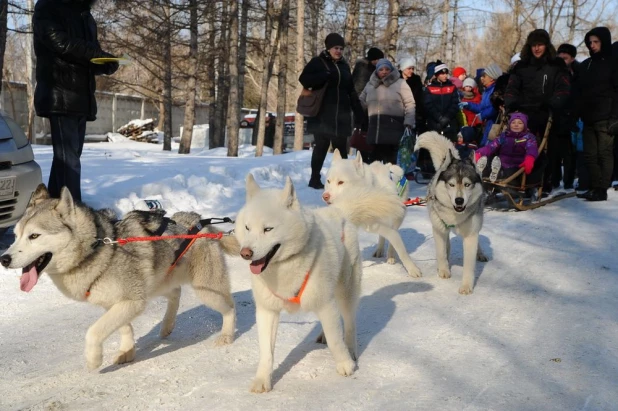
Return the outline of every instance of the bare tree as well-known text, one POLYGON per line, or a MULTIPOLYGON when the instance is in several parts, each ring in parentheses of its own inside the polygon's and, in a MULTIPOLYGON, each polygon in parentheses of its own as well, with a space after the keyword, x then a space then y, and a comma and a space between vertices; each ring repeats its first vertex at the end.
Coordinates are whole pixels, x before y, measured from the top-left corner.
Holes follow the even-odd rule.
MULTIPOLYGON (((7 36, 7 30, 8 8, 8 0, 0 0, 0 73, 3 73, 4 63, 4 58, 6 46, 7 36)), ((2 83, 0 80, 0 93, 2 89, 2 83)))
POLYGON ((173 128, 172 121, 172 111, 173 107, 172 92, 172 33, 172 19, 171 0, 165 0, 164 9, 165 23, 162 31, 163 37, 162 41, 163 49, 164 74, 163 89, 163 97, 165 118, 164 125, 164 135, 163 150, 167 151, 171 151, 171 144, 173 128))
MULTIPOLYGON (((34 54, 33 41, 32 19, 30 17, 28 24, 28 35, 26 36, 25 49, 27 79, 28 117, 27 128, 26 130, 29 141, 34 142, 35 134, 34 126, 35 114, 34 103, 35 73, 36 58, 34 54)), ((29 13, 34 13, 34 0, 26 0, 26 7, 29 13)))
POLYGON ((388 15, 388 21, 386 30, 385 35, 385 42, 387 45, 387 58, 394 62, 396 61, 397 53, 397 46, 399 35, 399 24, 398 24, 400 8, 400 4, 399 0, 389 0, 388 15))
POLYGON ((190 153, 191 142, 195 120, 195 107, 197 80, 198 60, 198 7, 197 0, 189 0, 189 11, 190 15, 189 30, 190 34, 189 55, 189 63, 187 76, 186 89, 185 114, 184 116, 183 131, 178 152, 180 154, 186 154, 190 153))
POLYGON ((280 33, 279 52, 278 54, 279 58, 278 89, 277 115, 275 133, 273 147, 274 154, 282 154, 283 139, 285 124, 287 75, 288 65, 288 32, 290 8, 290 0, 282 0, 282 4, 280 17, 279 28, 280 33))
POLYGON ((229 73, 229 103, 227 119, 228 152, 228 156, 238 157, 238 142, 240 114, 240 103, 238 93, 239 80, 238 71, 238 50, 239 28, 238 5, 238 1, 231 1, 229 12, 230 17, 229 22, 229 53, 228 57, 229 73))
POLYGON ((238 61, 239 83, 238 90, 239 88, 239 99, 241 106, 241 108, 244 103, 245 77, 247 72, 246 66, 247 52, 247 38, 248 16, 251 5, 251 0, 243 0, 241 9, 240 28, 240 36, 238 61))
POLYGON ((346 46, 345 51, 345 56, 351 63, 355 60, 357 56, 355 53, 357 51, 355 45, 358 34, 359 17, 360 7, 360 0, 350 0, 348 3, 344 36, 346 46))
MULTIPOLYGON (((217 78, 217 88, 216 103, 214 113, 215 119, 215 130, 210 142, 210 147, 223 147, 225 144, 225 135, 226 113, 229 101, 228 96, 228 83, 226 78, 228 71, 228 60, 227 49, 223 47, 214 48, 218 51, 217 78)), ((221 9, 221 16, 219 28, 219 44, 227 44, 228 28, 228 16, 227 9, 229 1, 225 0, 220 1, 221 9)))
MULTIPOLYGON (((304 33, 305 11, 305 0, 297 0, 297 14, 296 25, 297 29, 296 42, 296 55, 295 78, 298 78, 303 69, 305 63, 304 58, 304 33)), ((295 119, 295 124, 294 151, 303 150, 304 132, 304 117, 300 114, 296 112, 295 119)), ((297 81, 297 88, 296 86, 297 95, 299 95, 302 89, 302 85, 297 81)))
MULTIPOLYGON (((449 24, 448 20, 450 9, 450 0, 446 0, 448 1, 444 1, 442 9, 442 34, 441 49, 442 53, 446 52, 448 48, 449 32, 449 24)), ((450 64, 450 60, 449 62, 448 59, 445 59, 447 64, 450 64)))
POLYGON ((273 30, 274 16, 274 11, 273 0, 266 0, 265 32, 264 43, 263 66, 260 97, 260 102, 255 127, 258 127, 257 136, 256 157, 262 156, 264 143, 265 131, 265 117, 267 109, 268 89, 269 83, 273 68, 274 62, 274 54, 279 37, 279 30, 273 30))

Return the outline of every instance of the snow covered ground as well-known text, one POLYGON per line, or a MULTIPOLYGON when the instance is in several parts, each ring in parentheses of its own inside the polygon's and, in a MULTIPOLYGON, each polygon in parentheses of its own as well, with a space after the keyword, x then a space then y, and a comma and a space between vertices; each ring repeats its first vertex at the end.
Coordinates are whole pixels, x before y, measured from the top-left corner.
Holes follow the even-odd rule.
MULTIPOLYGON (((154 301, 134 323, 138 352, 134 363, 117 367, 110 363, 120 341, 116 334, 106 342, 102 369, 88 373, 83 356, 85 330, 101 315, 101 308, 65 299, 45 275, 30 294, 20 292, 18 270, 0 270, 0 410, 140 410, 144 409, 187 410, 350 410, 605 410, 618 409, 618 257, 616 251, 618 194, 611 190, 608 202, 588 203, 573 197, 526 213, 488 211, 480 242, 492 260, 477 266, 475 292, 468 297, 457 294, 462 272, 462 240, 453 240, 453 279, 443 280, 437 277, 434 245, 425 208, 411 207, 401 231, 408 250, 425 275, 420 279, 409 279, 400 263, 392 266, 370 257, 377 238, 368 234, 360 235, 364 262, 363 294, 358 319, 360 354, 357 373, 347 379, 337 374, 329 349, 314 343, 319 327, 314 314, 282 315, 275 353, 274 390, 269 394, 253 395, 247 390, 258 365, 258 346, 248 264, 239 258, 228 258, 238 316, 237 341, 227 347, 212 346, 221 325, 220 315, 202 306, 189 288, 184 291, 176 328, 167 340, 159 340, 158 328, 166 306, 163 299, 154 301)), ((320 192, 308 188, 310 151, 253 158, 254 147, 242 146, 240 158, 226 158, 224 148, 183 155, 161 152, 161 145, 127 142, 86 145, 83 156, 83 199, 94 207, 114 207, 120 214, 128 211, 141 199, 161 199, 171 210, 194 210, 205 216, 234 216, 244 203, 244 176, 251 171, 261 185, 281 187, 287 174, 292 177, 303 205, 321 207, 320 192)), ((51 160, 51 146, 35 146, 35 155, 47 178, 51 160)), ((423 195, 425 187, 412 183, 412 196, 423 195)))

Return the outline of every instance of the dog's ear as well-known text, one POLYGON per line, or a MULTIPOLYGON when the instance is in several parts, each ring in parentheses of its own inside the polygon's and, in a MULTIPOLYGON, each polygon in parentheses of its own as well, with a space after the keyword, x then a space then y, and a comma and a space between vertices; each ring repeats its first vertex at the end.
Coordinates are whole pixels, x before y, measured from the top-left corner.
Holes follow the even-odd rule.
POLYGON ((282 197, 283 203, 286 208, 297 210, 300 209, 300 204, 297 198, 294 186, 290 177, 286 177, 286 182, 282 192, 282 197))
POLYGON ((250 200, 261 190, 260 187, 255 180, 252 174, 250 173, 249 173, 246 178, 246 199, 247 203, 250 200))
POLYGON ((27 206, 27 210, 28 209, 35 206, 44 200, 49 199, 50 197, 49 193, 45 185, 45 184, 42 183, 37 186, 31 197, 27 206))
POLYGON ((358 152, 355 161, 354 159, 354 164, 357 171, 360 176, 364 176, 365 173, 364 164, 361 153, 359 152, 358 152))
POLYGON ((333 153, 333 157, 332 161, 335 161, 342 160, 342 157, 338 149, 335 149, 333 153))
POLYGON ((468 157, 466 158, 474 165, 475 163, 475 151, 473 150, 472 149, 468 157))
POLYGON ((56 210, 62 215, 68 215, 72 213, 75 209, 75 203, 71 193, 69 189, 66 186, 61 189, 60 201, 56 206, 56 210))

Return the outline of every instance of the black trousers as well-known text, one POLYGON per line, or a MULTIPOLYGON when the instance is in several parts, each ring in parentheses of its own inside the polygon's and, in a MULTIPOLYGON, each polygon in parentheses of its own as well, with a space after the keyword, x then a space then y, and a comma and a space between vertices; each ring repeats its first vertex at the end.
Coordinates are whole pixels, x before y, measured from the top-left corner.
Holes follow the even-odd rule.
POLYGON ((606 189, 610 186, 614 164, 614 155, 613 151, 614 137, 608 133, 608 120, 603 120, 590 124, 585 122, 583 131, 584 145, 584 157, 589 174, 590 182, 590 188, 595 189, 606 189))
POLYGON ((312 178, 316 178, 319 179, 321 170, 330 145, 332 144, 333 150, 338 149, 343 159, 347 159, 347 137, 339 137, 334 135, 321 133, 314 133, 314 139, 315 145, 313 151, 311 160, 312 178))
POLYGON ((385 163, 397 164, 397 157, 399 145, 378 144, 375 147, 373 154, 373 160, 385 163))
POLYGON ((551 175, 553 187, 559 187, 561 179, 564 183, 564 187, 572 187, 575 178, 576 158, 576 152, 569 135, 562 135, 554 142, 557 144, 555 161, 553 165, 554 168, 551 175))
POLYGON ((81 201, 81 166, 80 159, 82 152, 85 138, 86 124, 86 116, 54 116, 49 117, 51 132, 53 151, 53 159, 50 174, 48 188, 51 197, 59 198, 62 187, 67 187, 71 193, 74 200, 81 201))

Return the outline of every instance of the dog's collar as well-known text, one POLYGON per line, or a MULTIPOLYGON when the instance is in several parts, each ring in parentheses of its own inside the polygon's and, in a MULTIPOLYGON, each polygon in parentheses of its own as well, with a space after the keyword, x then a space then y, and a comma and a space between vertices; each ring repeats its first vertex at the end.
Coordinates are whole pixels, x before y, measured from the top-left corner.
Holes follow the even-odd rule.
POLYGON ((456 225, 447 224, 446 222, 439 217, 438 217, 443 224, 446 229, 451 229, 456 227, 456 225))
MULTIPOLYGON (((456 227, 456 225, 452 224, 447 224, 442 218, 438 217, 446 229, 451 229, 456 227)), ((429 195, 426 200, 429 202, 430 200, 434 200, 438 202, 440 205, 445 206, 445 205, 440 202, 435 195, 429 195)))

